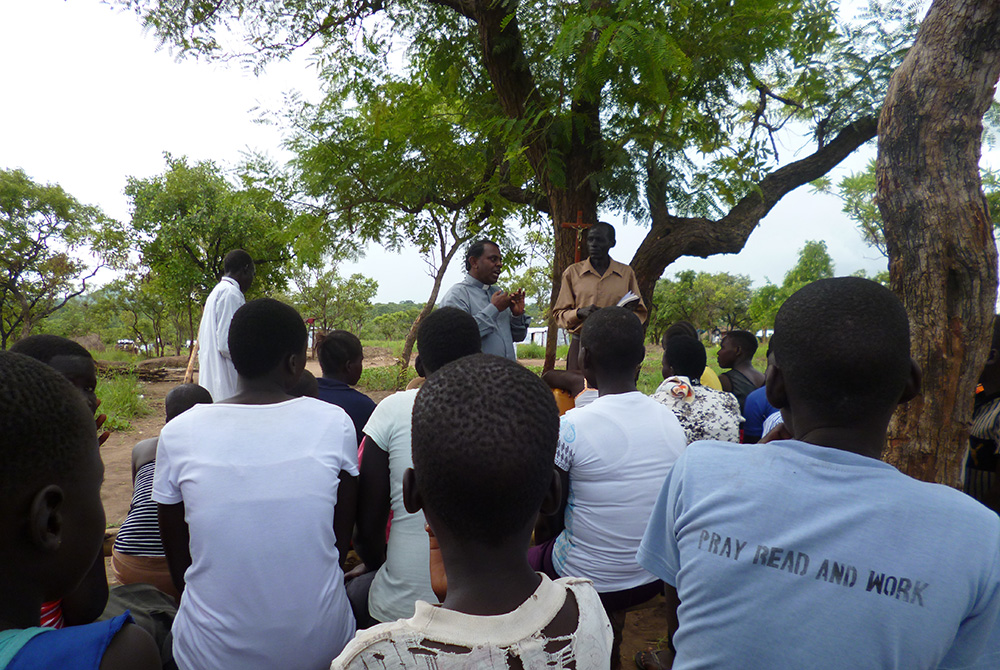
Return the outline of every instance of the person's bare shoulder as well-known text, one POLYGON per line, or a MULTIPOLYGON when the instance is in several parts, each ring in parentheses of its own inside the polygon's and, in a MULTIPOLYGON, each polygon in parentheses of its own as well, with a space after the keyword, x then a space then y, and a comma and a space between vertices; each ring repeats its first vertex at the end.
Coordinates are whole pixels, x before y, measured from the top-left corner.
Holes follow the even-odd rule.
POLYGON ((100 666, 100 670, 158 670, 161 666, 160 656, 153 638, 147 632, 137 625, 133 624, 125 624, 114 637, 104 654, 100 666))
POLYGON ((133 447, 131 461, 132 459, 132 469, 134 473, 145 464, 155 460, 158 441, 158 437, 154 437, 145 439, 139 442, 133 447))

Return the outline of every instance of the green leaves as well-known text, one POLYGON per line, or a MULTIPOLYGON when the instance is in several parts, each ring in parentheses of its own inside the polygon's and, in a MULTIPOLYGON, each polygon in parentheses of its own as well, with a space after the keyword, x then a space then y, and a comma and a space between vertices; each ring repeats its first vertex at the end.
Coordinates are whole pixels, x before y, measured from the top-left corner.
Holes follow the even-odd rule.
POLYGON ((132 204, 132 222, 119 233, 131 241, 140 253, 139 264, 159 277, 165 290, 176 299, 202 303, 223 273, 223 258, 231 249, 241 248, 247 250, 257 263, 257 273, 252 291, 264 294, 285 284, 295 232, 297 213, 276 198, 267 186, 248 177, 244 189, 234 186, 213 162, 201 162, 189 165, 185 157, 176 159, 166 154, 167 169, 163 174, 147 179, 129 178, 125 191, 132 204))
POLYGON ((117 251, 111 240, 104 238, 101 244, 95 244, 112 222, 98 208, 82 204, 57 185, 36 183, 20 169, 0 170, 0 348, 5 348, 11 339, 29 335, 36 322, 60 309, 71 299, 84 291, 88 280, 94 276, 101 264, 91 267, 78 256, 85 251, 113 253, 117 251))

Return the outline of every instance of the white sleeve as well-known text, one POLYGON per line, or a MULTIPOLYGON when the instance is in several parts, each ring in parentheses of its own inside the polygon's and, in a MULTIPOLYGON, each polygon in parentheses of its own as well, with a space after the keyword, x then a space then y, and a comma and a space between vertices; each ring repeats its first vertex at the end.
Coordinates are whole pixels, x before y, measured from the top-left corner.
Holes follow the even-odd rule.
POLYGON ((169 432, 165 426, 158 439, 157 449, 154 470, 154 477, 151 497, 154 502, 168 505, 183 502, 178 477, 175 449, 169 437, 169 432))
POLYGON ((576 440, 576 433, 575 424, 564 415, 560 420, 560 432, 555 457, 555 466, 565 472, 569 472, 572 466, 575 454, 576 440))
POLYGON ((226 359, 231 359, 228 341, 229 330, 233 315, 246 302, 242 295, 238 293, 226 292, 219 306, 219 315, 215 334, 218 352, 226 359))

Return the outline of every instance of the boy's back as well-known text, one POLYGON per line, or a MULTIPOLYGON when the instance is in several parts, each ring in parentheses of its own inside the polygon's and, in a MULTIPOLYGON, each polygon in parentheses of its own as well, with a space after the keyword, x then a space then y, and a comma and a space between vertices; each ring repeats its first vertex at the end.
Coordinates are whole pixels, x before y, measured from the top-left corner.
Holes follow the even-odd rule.
POLYGON ((159 440, 153 498, 167 505, 183 502, 190 533, 191 566, 185 573, 186 586, 174 626, 174 653, 181 667, 212 668, 315 668, 324 666, 354 634, 354 624, 344 589, 333 525, 340 471, 357 474, 356 438, 353 425, 342 409, 310 397, 263 405, 217 404, 197 406, 166 425, 159 440))
POLYGON ((695 442, 676 463, 665 482, 638 555, 639 562, 670 585, 668 602, 678 596, 675 668, 723 667, 894 668, 905 670, 982 667, 982 654, 1000 613, 1000 519, 958 491, 912 479, 882 461, 888 424, 897 406, 919 395, 921 373, 910 355, 909 321, 903 305, 887 288, 866 279, 843 277, 812 282, 788 298, 777 313, 766 373, 767 399, 781 412, 792 439, 750 447, 716 442, 695 442))
POLYGON ((563 416, 555 461, 556 466, 569 473, 570 491, 565 516, 565 529, 556 540, 553 550, 553 561, 559 575, 580 575, 592 580, 599 592, 626 590, 653 581, 652 577, 635 562, 634 556, 645 529, 653 501, 672 465, 687 445, 687 440, 676 417, 670 409, 639 392, 603 395, 586 407, 571 410, 563 416))
POLYGON ((589 581, 576 578, 564 578, 554 582, 543 574, 537 591, 518 608, 510 613, 496 616, 475 616, 434 606, 418 600, 415 616, 409 619, 379 625, 360 632, 331 666, 335 670, 369 670, 434 667, 440 670, 457 670, 469 668, 508 670, 512 656, 517 658, 523 668, 607 668, 610 651, 610 630, 599 599, 589 581), (575 627, 565 630, 554 630, 553 620, 568 602, 575 603, 578 613, 575 627))
POLYGON ((910 668, 963 667, 972 660, 1000 610, 1000 518, 954 489, 913 480, 882 461, 844 451, 790 440, 749 447, 721 442, 698 442, 689 447, 668 476, 638 557, 642 565, 676 585, 681 603, 678 613, 684 623, 673 640, 678 651, 674 668, 763 667, 852 668, 910 668))

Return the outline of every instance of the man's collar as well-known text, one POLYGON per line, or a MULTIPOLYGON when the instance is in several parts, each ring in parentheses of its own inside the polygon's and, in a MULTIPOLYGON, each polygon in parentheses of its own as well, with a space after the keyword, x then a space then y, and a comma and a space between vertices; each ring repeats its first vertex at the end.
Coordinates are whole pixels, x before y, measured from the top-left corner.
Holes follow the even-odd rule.
POLYGON ((239 289, 240 287, 238 281, 235 279, 226 275, 224 275, 220 280, 231 284, 235 287, 239 289))
MULTIPOLYGON (((620 276, 624 276, 619 268, 623 265, 613 259, 609 258, 609 265, 608 270, 620 276)), ((583 262, 587 265, 586 266, 583 274, 590 272, 598 276, 604 276, 597 272, 592 263, 589 257, 583 262)))
POLYGON ((463 282, 464 283, 477 288, 482 289, 489 289, 492 285, 485 284, 474 277, 470 274, 467 274, 463 282))

